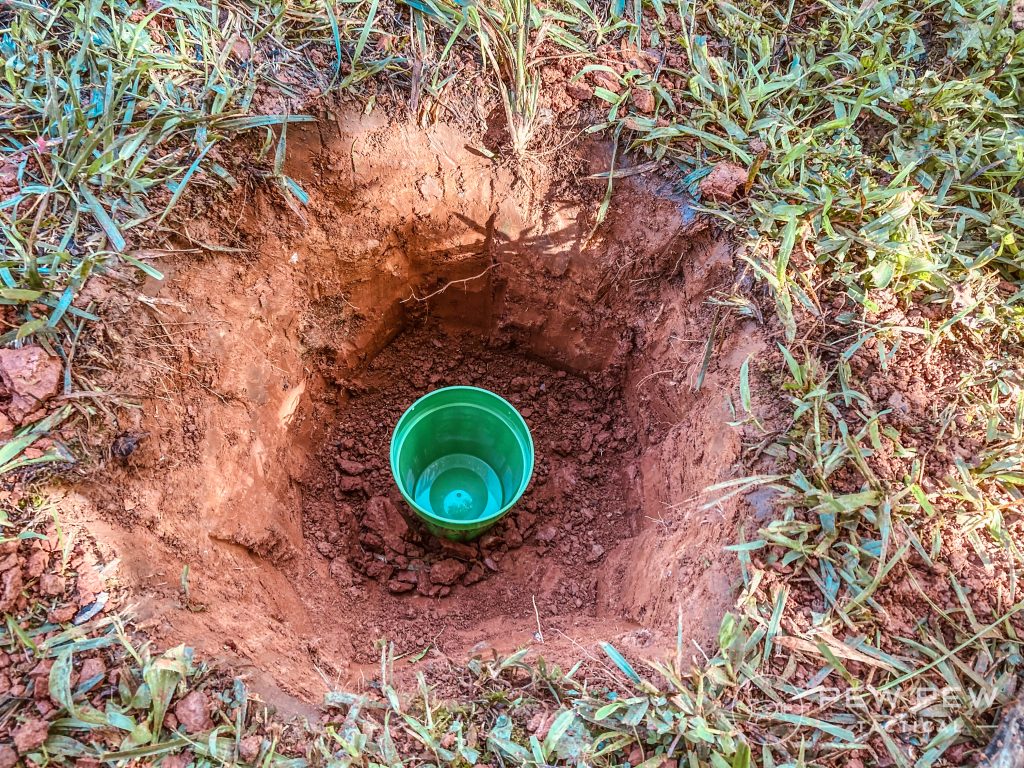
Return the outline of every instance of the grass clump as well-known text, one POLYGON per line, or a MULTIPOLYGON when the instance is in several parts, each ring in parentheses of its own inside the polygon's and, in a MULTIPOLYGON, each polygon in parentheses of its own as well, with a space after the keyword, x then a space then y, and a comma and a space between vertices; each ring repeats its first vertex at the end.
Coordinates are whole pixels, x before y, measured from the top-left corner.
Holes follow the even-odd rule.
MULTIPOLYGON (((280 125, 276 154, 283 160, 286 123, 309 119, 290 110, 331 86, 352 87, 394 64, 392 56, 370 61, 363 54, 377 2, 344 5, 356 20, 317 3, 252 3, 126 2, 122 0, 62 0, 52 3, 18 2, 0 8, 0 260, 0 346, 38 344, 64 361, 63 393, 76 411, 89 412, 94 387, 78 378, 73 357, 85 324, 99 319, 86 300, 75 299, 91 275, 101 273, 128 285, 141 273, 158 280, 163 276, 151 261, 162 253, 141 247, 154 235, 174 231, 169 215, 191 185, 237 184, 219 155, 220 144, 246 131, 264 130, 269 148, 280 125)), ((276 180, 289 202, 306 198, 299 185, 281 175, 279 161, 263 172, 276 180)), ((16 439, 23 448, 54 425, 42 422, 25 426, 16 439)), ((0 462, 0 473, 23 467, 22 451, 8 448, 0 462)), ((72 456, 65 450, 47 452, 48 460, 67 461, 72 456)))
MULTIPOLYGON (((750 443, 749 460, 776 471, 723 484, 713 496, 769 488, 782 515, 736 549, 744 563, 747 591, 740 617, 723 630, 724 671, 745 692, 735 700, 750 729, 787 727, 781 742, 759 735, 766 765, 774 761, 886 760, 895 765, 933 765, 956 743, 987 740, 986 712, 1012 698, 1018 661, 1021 601, 1015 575, 1021 561, 1015 514, 1022 501, 1021 303, 1024 298, 1022 183, 1024 176, 1021 31, 1014 29, 1007 4, 973 3, 947 5, 891 3, 810 7, 679 3, 679 17, 688 20, 678 40, 690 60, 689 95, 668 122, 629 114, 615 118, 634 148, 677 163, 686 173, 682 183, 700 200, 713 165, 731 163, 747 171, 744 201, 725 207, 711 199, 697 205, 739 234, 741 256, 775 305, 767 326, 778 344, 774 362, 760 362, 764 380, 777 379, 790 404, 776 419, 761 419, 744 380, 740 400, 750 443), (994 589, 963 585, 949 566, 964 551, 1005 576, 994 589), (917 382, 931 393, 909 406, 904 398, 917 382), (959 372, 946 388, 935 385, 939 369, 959 372), (897 613, 907 603, 929 606, 915 615, 897 613), (782 637, 788 660, 773 663, 782 637)), ((748 316, 755 296, 734 295, 718 301, 748 316)))
POLYGON ((237 56, 243 36, 238 18, 222 29, 213 9, 176 3, 147 6, 96 1, 62 2, 49 6, 20 3, 1 12, 0 20, 5 76, 0 92, 2 169, 10 185, 0 213, 3 303, 17 308, 18 324, 1 337, 3 342, 53 339, 61 329, 70 329, 74 318, 95 318, 72 304, 75 293, 95 271, 127 264, 159 276, 130 246, 136 228, 160 224, 202 167, 230 180, 228 172, 209 157, 218 142, 240 130, 279 123, 283 117, 247 116, 257 83, 237 56))

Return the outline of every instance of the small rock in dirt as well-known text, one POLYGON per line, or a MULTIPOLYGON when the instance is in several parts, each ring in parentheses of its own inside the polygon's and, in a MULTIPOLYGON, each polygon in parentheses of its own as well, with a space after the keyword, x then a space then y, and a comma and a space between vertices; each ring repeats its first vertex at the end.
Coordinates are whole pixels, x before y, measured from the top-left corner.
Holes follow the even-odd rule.
POLYGON ((492 557, 488 556, 489 557, 484 558, 483 563, 485 567, 494 572, 498 572, 500 569, 496 562, 492 557))
POLYGON ((437 588, 430 580, 428 571, 423 571, 418 574, 418 578, 416 586, 416 592, 421 595, 428 596, 432 596, 437 588))
POLYGON ((445 539, 439 539, 442 550, 448 555, 465 560, 472 560, 477 557, 478 551, 476 546, 460 542, 453 541, 445 539))
POLYGON ((580 81, 570 81, 565 86, 565 91, 570 97, 578 101, 588 101, 593 98, 594 92, 592 87, 587 83, 580 81))
POLYGON ((327 541, 322 541, 317 543, 316 548, 320 554, 329 558, 334 555, 335 547, 327 541))
POLYGON ((57 624, 64 624, 70 622, 78 610, 76 605, 71 604, 68 604, 58 607, 49 612, 48 617, 48 621, 57 624))
POLYGON ((399 572, 396 576, 396 579, 409 583, 415 584, 418 582, 419 578, 417 570, 410 569, 399 572))
POLYGON ((365 549, 376 552, 384 552, 384 543, 382 537, 373 531, 365 530, 360 532, 359 540, 365 549))
MULTIPOLYGON (((536 523, 536 515, 531 511, 525 508, 519 510, 516 523, 519 533, 525 538, 536 523)), ((531 504, 532 499, 526 503, 531 504)))
POLYGON ((44 659, 35 665, 28 673, 28 677, 33 680, 36 697, 39 698, 45 697, 47 690, 47 681, 51 670, 53 666, 53 661, 49 659, 44 659))
POLYGON ((210 707, 209 702, 205 694, 199 691, 192 691, 179 701, 174 708, 174 713, 178 721, 185 729, 187 733, 191 734, 211 729, 214 725, 210 713, 210 707))
POLYGON ((5 745, 0 745, 0 768, 13 768, 17 765, 18 757, 16 752, 11 746, 5 745))
POLYGON ((18 349, 0 349, 0 377, 12 398, 6 407, 7 416, 16 424, 20 424, 23 418, 36 410, 39 406, 57 393, 62 372, 62 363, 59 358, 50 356, 40 346, 28 346, 18 349))
POLYGON ((395 505, 386 497, 380 496, 369 499, 363 521, 366 527, 380 536, 388 548, 394 551, 401 552, 405 550, 404 539, 408 532, 408 525, 405 519, 395 505))
POLYGON ((346 503, 340 503, 336 505, 337 520, 341 525, 341 527, 346 529, 350 527, 355 517, 354 511, 351 505, 346 503))
POLYGON ((537 539, 542 543, 551 543, 557 538, 557 529, 552 525, 547 525, 540 529, 537 534, 537 539))
POLYGON ((466 573, 467 569, 465 564, 458 560, 450 558, 438 562, 433 565, 430 570, 430 579, 434 584, 447 585, 451 585, 466 573))
POLYGON ((339 488, 344 492, 353 492, 365 489, 364 481, 358 477, 345 475, 339 480, 339 488))
POLYGON ((572 443, 568 440, 562 440, 554 441, 552 444, 552 448, 558 455, 566 456, 572 453, 573 451, 572 443))
POLYGON ((719 162, 709 174, 700 181, 699 187, 702 194, 717 201, 727 201, 732 199, 739 188, 746 184, 748 174, 747 170, 733 163, 727 162, 719 162))
POLYGON ((30 554, 26 564, 26 573, 28 578, 39 578, 43 573, 48 563, 49 555, 45 550, 37 549, 30 554))
MULTIPOLYGON (((416 583, 402 580, 395 578, 388 581, 387 586, 388 590, 392 593, 398 594, 410 591, 416 588, 416 583)), ((398 576, 400 576, 409 572, 404 572, 398 576)))
POLYGON ((510 526, 508 531, 505 537, 505 541, 509 549, 517 549, 523 545, 523 537, 514 526, 510 526))
POLYGON ((642 88, 634 88, 631 95, 631 101, 638 111, 645 114, 650 114, 654 112, 655 108, 655 98, 653 94, 650 90, 642 88))
POLYGON ((88 592, 96 595, 102 591, 104 583, 96 568, 87 567, 78 569, 76 585, 79 593, 88 592))
POLYGON ((644 762, 644 753, 642 748, 638 745, 634 745, 631 750, 627 758, 627 762, 634 768, 644 762))
POLYGON ((46 741, 49 725, 45 720, 37 719, 29 719, 12 730, 14 746, 20 754, 25 754, 40 747, 46 741))
POLYGON ((419 558, 423 556, 425 552, 423 548, 406 542, 406 546, 404 554, 411 558, 419 558))
POLYGON ((257 735, 251 735, 243 738, 239 743, 239 756, 244 760, 250 762, 254 761, 259 755, 261 746, 263 739, 257 735))
POLYGON ((21 568, 16 566, 4 572, 0 578, 0 613, 4 613, 13 612, 14 605, 20 596, 23 583, 23 578, 21 568))
POLYGON ((338 468, 344 473, 348 475, 357 475, 362 474, 365 470, 365 466, 358 462, 339 458, 336 461, 338 468))
POLYGON ((463 578, 463 584, 468 587, 479 582, 485 578, 485 571, 479 563, 473 565, 463 578))
POLYGON ((96 677, 101 677, 105 675, 107 670, 105 664, 101 659, 93 657, 85 660, 82 665, 79 671, 79 679, 84 682, 96 677))
POLYGON ((604 547, 599 544, 594 544, 591 549, 590 553, 586 556, 586 562, 590 563, 598 562, 605 553, 604 547))
POLYGON ((376 581, 383 582, 387 582, 392 576, 394 572, 394 568, 389 564, 380 560, 373 558, 366 568, 366 575, 376 581))

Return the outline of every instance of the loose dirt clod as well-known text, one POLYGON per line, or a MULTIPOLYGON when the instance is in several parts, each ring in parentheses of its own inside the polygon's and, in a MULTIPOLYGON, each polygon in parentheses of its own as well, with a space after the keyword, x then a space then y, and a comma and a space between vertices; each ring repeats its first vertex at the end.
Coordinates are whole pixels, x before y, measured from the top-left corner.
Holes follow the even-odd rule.
POLYGON ((702 179, 699 185, 701 193, 716 201, 727 201, 733 198, 738 190, 746 183, 748 176, 747 170, 733 163, 721 162, 714 166, 710 173, 702 179))
POLYGON ((28 719, 13 729, 12 733, 14 746, 19 753, 25 754, 36 749, 42 745, 47 737, 49 725, 47 721, 40 719, 28 719))
POLYGON ((213 723, 210 713, 210 703, 207 696, 199 691, 192 691, 176 703, 174 710, 174 714, 179 724, 183 726, 187 733, 196 733, 207 730, 213 727, 213 723))
POLYGON ((62 368, 60 359, 49 355, 40 346, 27 346, 16 349, 0 349, 0 380, 6 390, 6 395, 0 390, 0 408, 15 426, 20 424, 58 391, 62 368))

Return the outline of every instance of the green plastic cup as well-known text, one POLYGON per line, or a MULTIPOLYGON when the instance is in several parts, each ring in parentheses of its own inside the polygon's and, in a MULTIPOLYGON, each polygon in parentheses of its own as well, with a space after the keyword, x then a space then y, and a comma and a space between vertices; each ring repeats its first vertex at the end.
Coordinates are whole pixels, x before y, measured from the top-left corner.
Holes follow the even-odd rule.
POLYGON ((454 386, 437 390, 418 399, 399 419, 392 436, 390 458, 393 475, 403 497, 434 535, 460 541, 471 540, 482 534, 510 510, 527 488, 534 467, 534 447, 528 427, 516 409, 503 398, 487 390, 468 386, 454 386))

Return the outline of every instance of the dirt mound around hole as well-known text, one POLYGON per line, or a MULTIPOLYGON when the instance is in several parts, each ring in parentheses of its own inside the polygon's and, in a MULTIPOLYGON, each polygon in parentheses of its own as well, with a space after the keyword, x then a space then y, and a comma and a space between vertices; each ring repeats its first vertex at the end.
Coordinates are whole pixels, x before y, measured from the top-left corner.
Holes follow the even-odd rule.
POLYGON ((440 124, 427 129, 377 116, 343 112, 290 132, 286 173, 308 190, 309 206, 293 210, 274 188, 246 183, 223 205, 197 204, 175 244, 202 254, 165 261, 166 282, 146 284, 142 307, 112 296, 105 308, 122 345, 124 366, 96 383, 139 398, 143 407, 117 413, 107 441, 135 435, 137 449, 118 453, 68 494, 143 607, 145 626, 164 643, 184 641, 254 667, 253 675, 302 698, 317 699, 326 687, 316 669, 349 686, 373 677, 380 638, 419 661, 403 673, 492 646, 505 651, 527 643, 554 662, 573 663, 596 640, 610 640, 628 654, 657 656, 674 645, 681 615, 685 643, 712 643, 739 576, 723 545, 735 542, 744 507, 738 498, 706 508, 703 489, 736 474, 740 438, 729 426, 729 400, 740 364, 763 344, 750 325, 715 322, 707 298, 737 280, 729 248, 701 226, 671 184, 639 175, 620 179, 606 223, 592 231, 604 184, 586 179, 609 166, 610 147, 583 143, 541 164, 512 168, 479 154, 480 138, 440 124), (537 439, 537 473, 526 497, 492 533, 464 549, 429 538, 393 492, 386 448, 397 416, 421 393, 456 382, 492 388, 521 408, 537 439))

